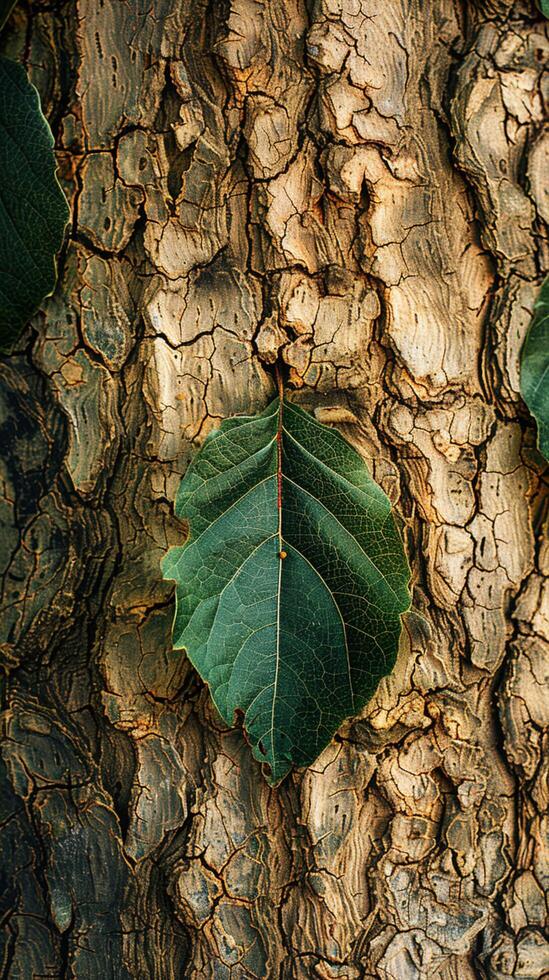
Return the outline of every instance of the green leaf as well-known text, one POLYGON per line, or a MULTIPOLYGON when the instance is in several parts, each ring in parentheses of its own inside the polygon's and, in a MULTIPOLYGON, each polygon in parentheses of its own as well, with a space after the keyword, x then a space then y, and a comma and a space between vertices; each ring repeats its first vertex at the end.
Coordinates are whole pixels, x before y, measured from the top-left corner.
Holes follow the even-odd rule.
POLYGON ((28 80, 23 67, 0 56, 0 349, 9 350, 24 325, 46 296, 52 293, 56 279, 55 256, 61 245, 68 216, 68 206, 55 175, 56 168, 51 131, 41 111, 38 93, 28 80))
POLYGON ((549 17, 549 0, 537 0, 537 4, 540 10, 545 17, 549 17))
POLYGON ((3 28, 16 4, 17 0, 0 0, 0 30, 3 28))
POLYGON ((182 547, 172 548, 162 563, 165 577, 178 582, 173 646, 186 649, 190 660, 208 684, 217 709, 229 725, 239 711, 255 757, 271 768, 270 782, 278 783, 294 765, 301 766, 312 763, 346 717, 359 711, 394 664, 401 630, 401 613, 409 608, 409 570, 387 497, 370 476, 359 454, 337 433, 291 403, 276 398, 260 416, 228 419, 207 439, 181 482, 175 512, 190 523, 190 537, 182 547))
POLYGON ((541 452, 549 459, 549 276, 543 283, 534 308, 534 313, 521 352, 521 368, 520 381, 522 397, 537 422, 538 434, 538 445, 541 452))

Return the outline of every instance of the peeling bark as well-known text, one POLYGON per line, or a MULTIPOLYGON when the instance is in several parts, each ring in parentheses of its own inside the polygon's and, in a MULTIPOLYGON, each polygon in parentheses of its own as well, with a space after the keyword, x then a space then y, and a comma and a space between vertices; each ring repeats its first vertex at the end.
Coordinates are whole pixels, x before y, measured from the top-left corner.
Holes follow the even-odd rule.
POLYGON ((545 919, 547 791, 543 766, 547 622, 542 461, 518 390, 518 354, 547 259, 543 67, 548 55, 544 21, 532 2, 449 0, 260 0, 36 3, 16 9, 2 40, 4 51, 26 63, 56 134, 59 166, 74 215, 57 288, 1 370, 4 672, 2 787, 4 866, 2 976, 216 980, 333 978, 538 980, 548 967, 545 919), (283 360, 297 401, 340 429, 361 452, 402 518, 414 579, 414 610, 406 622, 398 665, 361 716, 346 725, 314 766, 269 789, 238 730, 222 726, 190 664, 171 647, 172 589, 160 576, 159 559, 185 532, 173 516, 172 500, 191 453, 222 416, 262 409, 275 390, 271 364, 283 360))

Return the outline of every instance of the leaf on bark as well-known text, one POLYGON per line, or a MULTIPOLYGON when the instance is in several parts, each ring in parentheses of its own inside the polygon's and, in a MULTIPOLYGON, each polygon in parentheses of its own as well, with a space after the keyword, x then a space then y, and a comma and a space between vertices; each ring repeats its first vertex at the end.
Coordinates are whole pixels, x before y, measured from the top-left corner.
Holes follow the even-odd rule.
POLYGON ((17 0, 0 0, 0 30, 3 28, 10 16, 12 11, 16 4, 17 0))
POLYGON ((55 256, 61 245, 68 216, 67 202, 56 177, 56 166, 53 148, 54 141, 48 124, 41 111, 38 92, 29 82, 22 66, 0 56, 0 349, 9 350, 22 328, 46 296, 52 293, 56 279, 55 256))
POLYGON ((529 410, 536 420, 538 432, 538 445, 541 452, 549 460, 549 276, 543 284, 536 302, 533 315, 521 353, 521 372, 520 376, 521 394, 529 410))
POLYGON ((409 570, 388 498, 372 479, 362 459, 340 435, 288 401, 276 398, 260 416, 228 419, 205 442, 181 482, 175 512, 189 522, 190 534, 184 546, 172 548, 163 561, 164 576, 177 582, 173 645, 184 649, 208 686, 219 712, 229 725, 240 711, 254 756, 270 767, 269 781, 275 785, 293 768, 313 762, 345 718, 359 712, 394 665, 401 631, 401 614, 410 607, 409 570))

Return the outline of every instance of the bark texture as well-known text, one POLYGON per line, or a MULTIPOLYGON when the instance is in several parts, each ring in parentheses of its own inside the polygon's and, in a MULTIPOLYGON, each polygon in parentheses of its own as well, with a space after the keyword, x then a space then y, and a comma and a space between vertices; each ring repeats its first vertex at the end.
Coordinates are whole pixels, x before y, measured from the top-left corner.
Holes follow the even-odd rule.
POLYGON ((5 52, 26 63, 56 135, 59 162, 73 217, 57 290, 2 367, 1 407, 5 689, 1 805, 4 868, 2 977, 271 980, 541 979, 548 966, 545 920, 547 788, 543 772, 547 622, 542 467, 531 422, 518 396, 518 355, 546 258, 548 136, 543 134, 542 72, 547 60, 546 25, 534 4, 513 0, 41 0, 16 8, 1 42, 5 52), (239 731, 222 726, 184 655, 171 651, 172 587, 161 579, 159 559, 184 533, 171 504, 192 451, 222 416, 262 409, 274 391, 271 364, 281 356, 298 402, 335 425, 357 446, 404 520, 417 611, 407 617, 399 663, 362 716, 347 724, 314 766, 269 790, 239 731))

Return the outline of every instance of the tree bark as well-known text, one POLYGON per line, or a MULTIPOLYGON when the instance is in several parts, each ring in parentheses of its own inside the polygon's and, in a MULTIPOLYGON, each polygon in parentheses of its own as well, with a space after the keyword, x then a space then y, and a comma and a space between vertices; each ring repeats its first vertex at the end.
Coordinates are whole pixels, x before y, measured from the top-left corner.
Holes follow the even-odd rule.
POLYGON ((547 56, 546 24, 534 4, 512 0, 141 0, 40 0, 17 7, 2 38, 3 51, 27 65, 55 134, 61 176, 73 210, 58 286, 1 369, 5 667, 2 781, 4 890, 2 977, 228 980, 541 978, 547 968, 544 891, 549 873, 543 838, 548 799, 543 770, 543 673, 547 671, 543 470, 532 424, 519 397, 518 355, 547 257, 542 72, 547 56), (314 765, 271 790, 237 728, 226 729, 183 653, 171 650, 172 586, 161 579, 160 559, 185 533, 173 514, 173 497, 191 454, 222 417, 261 410, 275 391, 272 364, 284 362, 293 398, 339 429, 359 449, 403 520, 414 585, 414 612, 407 616, 398 664, 361 716, 347 723, 314 765))

